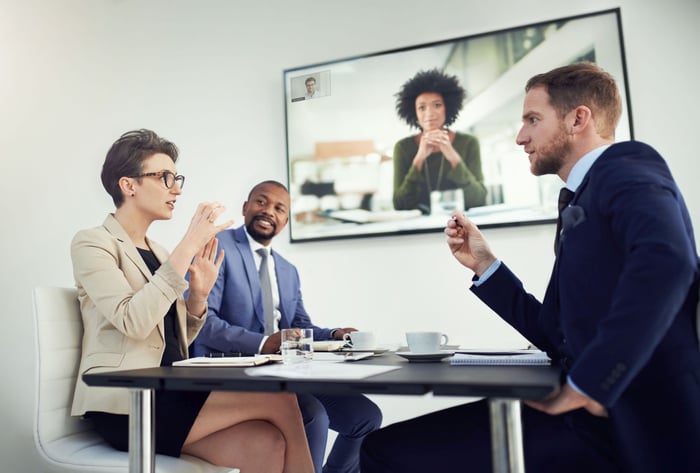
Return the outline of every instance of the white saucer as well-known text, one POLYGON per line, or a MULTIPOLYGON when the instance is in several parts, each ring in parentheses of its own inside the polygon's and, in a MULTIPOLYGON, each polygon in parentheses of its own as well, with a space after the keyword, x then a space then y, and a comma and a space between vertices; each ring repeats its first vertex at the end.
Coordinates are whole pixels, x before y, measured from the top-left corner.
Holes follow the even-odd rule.
POLYGON ((345 347, 340 350, 341 352, 356 353, 373 353, 376 355, 380 355, 390 350, 387 348, 368 348, 362 349, 349 347, 345 347))
POLYGON ((450 350, 441 350, 443 351, 432 353, 423 353, 401 352, 396 352, 397 355, 402 357, 412 362, 434 362, 439 361, 449 356, 454 355, 454 351, 450 350))

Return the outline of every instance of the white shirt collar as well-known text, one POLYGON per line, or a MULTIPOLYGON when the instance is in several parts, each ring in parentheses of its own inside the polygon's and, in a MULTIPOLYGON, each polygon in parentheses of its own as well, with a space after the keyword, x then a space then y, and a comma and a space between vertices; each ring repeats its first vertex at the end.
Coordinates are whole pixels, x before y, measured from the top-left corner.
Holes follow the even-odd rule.
POLYGON ((266 247, 261 244, 252 238, 249 234, 247 230, 248 229, 244 227, 245 233, 252 251, 256 255, 259 248, 267 248, 267 249, 270 255, 271 254, 272 248, 270 244, 266 247))

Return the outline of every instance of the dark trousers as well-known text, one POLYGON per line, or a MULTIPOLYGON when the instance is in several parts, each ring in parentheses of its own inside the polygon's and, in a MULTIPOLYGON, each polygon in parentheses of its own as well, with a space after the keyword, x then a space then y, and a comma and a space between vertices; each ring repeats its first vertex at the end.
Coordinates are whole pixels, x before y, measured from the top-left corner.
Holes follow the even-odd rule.
MULTIPOLYGON (((493 471, 492 466, 489 410, 487 401, 483 400, 432 413, 383 428, 367 436, 362 446, 360 460, 362 473, 416 473, 456 471, 473 473, 489 473, 493 471)), ((607 419, 595 417, 582 410, 559 416, 551 416, 523 405, 522 412, 524 453, 526 471, 534 473, 611 473, 620 471, 613 461, 610 423, 607 419)))
POLYGON ((297 396, 305 425, 305 429, 316 473, 359 473, 359 452, 362 442, 367 434, 378 429, 381 425, 382 419, 381 411, 376 404, 362 394, 343 395, 339 394, 298 394, 297 396), (325 455, 327 435, 329 429, 336 431, 337 436, 324 467, 323 460, 325 455))

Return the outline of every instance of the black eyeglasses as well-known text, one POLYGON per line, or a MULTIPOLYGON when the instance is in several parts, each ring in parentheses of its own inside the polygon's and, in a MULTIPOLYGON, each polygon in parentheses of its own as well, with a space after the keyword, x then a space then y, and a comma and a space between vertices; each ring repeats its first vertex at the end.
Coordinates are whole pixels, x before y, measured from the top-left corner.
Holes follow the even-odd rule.
POLYGON ((185 176, 181 175, 176 175, 169 171, 159 171, 155 172, 142 173, 138 175, 128 176, 133 178, 150 177, 158 177, 162 179, 167 189, 171 189, 175 182, 178 182, 180 189, 184 188, 185 176))

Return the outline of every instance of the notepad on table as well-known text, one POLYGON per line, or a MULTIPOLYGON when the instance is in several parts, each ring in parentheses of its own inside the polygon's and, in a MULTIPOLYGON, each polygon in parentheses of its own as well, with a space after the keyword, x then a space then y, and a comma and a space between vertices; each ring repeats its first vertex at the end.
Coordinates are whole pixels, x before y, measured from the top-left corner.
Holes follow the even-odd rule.
POLYGON ((174 362, 172 366, 208 366, 231 367, 248 367, 260 365, 270 362, 273 359, 269 356, 261 355, 263 356, 251 356, 229 357, 196 357, 174 362))
POLYGON ((462 351, 455 353, 450 362, 451 365, 548 365, 552 362, 545 352, 537 350, 494 351, 472 351, 468 352, 462 351))
POLYGON ((341 350, 345 346, 346 342, 343 340, 325 340, 321 341, 313 341, 313 350, 316 352, 329 352, 341 350))

